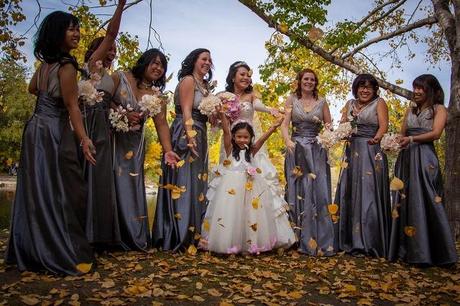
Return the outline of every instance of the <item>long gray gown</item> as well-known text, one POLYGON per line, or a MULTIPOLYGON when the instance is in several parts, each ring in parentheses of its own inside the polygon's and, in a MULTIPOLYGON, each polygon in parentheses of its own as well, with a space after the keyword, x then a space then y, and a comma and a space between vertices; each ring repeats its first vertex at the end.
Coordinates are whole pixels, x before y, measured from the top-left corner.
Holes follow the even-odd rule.
POLYGON ((182 111, 180 105, 178 85, 175 91, 174 99, 176 116, 170 128, 173 149, 185 163, 181 168, 173 169, 162 162, 163 175, 160 179, 153 232, 153 246, 164 250, 183 251, 190 245, 198 242, 194 235, 201 232, 201 225, 206 209, 207 204, 204 198, 206 194, 208 185, 207 179, 208 167, 207 117, 201 114, 198 108, 203 96, 198 87, 195 87, 192 117, 194 121, 193 128, 197 133, 195 137, 197 144, 198 159, 193 157, 188 147, 184 129, 182 111), (172 199, 170 190, 160 187, 167 184, 172 184, 179 187, 185 186, 186 191, 181 194, 179 199, 172 199))
MULTIPOLYGON (((377 98, 362 109, 355 120, 357 125, 357 131, 346 144, 345 149, 344 162, 348 163, 347 167, 342 168, 336 192, 335 203, 339 205, 339 248, 349 253, 361 253, 381 257, 387 257, 391 222, 390 199, 388 176, 388 165, 386 156, 382 151, 379 144, 373 145, 368 144, 368 140, 372 139, 378 130, 377 105, 379 98, 377 98)), ((355 100, 351 100, 348 109, 348 116, 350 120, 355 100)))
MULTIPOLYGON (((115 184, 122 245, 125 250, 139 250, 144 251, 148 249, 150 242, 150 236, 144 178, 145 140, 142 133, 143 127, 143 122, 141 127, 138 131, 118 132, 113 132, 114 154, 115 184)), ((129 104, 135 111, 140 112, 138 104, 127 78, 123 72, 118 72, 120 78, 120 82, 113 98, 114 103, 127 108, 129 104)))
POLYGON ((114 84, 112 79, 108 73, 104 70, 100 83, 96 85, 96 89, 104 93, 103 101, 90 106, 85 104, 81 106, 86 131, 96 148, 96 165, 94 166, 82 158, 85 179, 88 185, 87 196, 86 225, 86 234, 89 242, 101 246, 116 245, 120 244, 121 239, 118 218, 113 167, 112 148, 110 125, 108 118, 108 110, 112 101, 112 93, 114 88, 114 84))
POLYGON ((10 237, 6 253, 6 263, 17 264, 19 270, 46 270, 58 274, 79 275, 77 265, 83 263, 92 263, 94 259, 91 248, 85 236, 83 224, 85 204, 85 184, 78 156, 75 136, 70 126, 69 115, 61 96, 58 75, 59 64, 42 64, 38 78, 39 94, 33 116, 29 119, 24 128, 15 200, 13 204, 10 237), (49 74, 45 73, 49 66, 49 74))
MULTIPOLYGON (((420 143, 414 142, 400 152, 395 167, 395 176, 404 182, 404 190, 393 192, 392 197, 393 221, 391 234, 389 259, 393 261, 399 258, 406 262, 416 264, 439 265, 455 263, 457 259, 455 244, 443 203, 443 187, 440 167, 433 142, 420 143)), ((433 124, 433 110, 429 108, 421 112, 418 116, 409 110, 406 121, 407 135, 412 136, 430 132, 433 124)))
POLYGON ((292 140, 296 144, 294 153, 286 152, 285 167, 286 189, 285 198, 289 205, 289 211, 292 221, 295 225, 295 232, 299 239, 298 251, 311 255, 316 255, 320 254, 329 255, 335 254, 337 247, 337 240, 334 233, 334 225, 327 206, 331 203, 331 175, 327 151, 317 142, 316 137, 319 132, 323 118, 324 99, 320 100, 316 106, 308 113, 304 110, 299 100, 295 98, 293 103, 292 114, 292 123, 293 127, 292 140), (293 173, 295 166, 301 167, 302 175, 298 176, 293 173), (310 173, 316 175, 314 180, 310 173))

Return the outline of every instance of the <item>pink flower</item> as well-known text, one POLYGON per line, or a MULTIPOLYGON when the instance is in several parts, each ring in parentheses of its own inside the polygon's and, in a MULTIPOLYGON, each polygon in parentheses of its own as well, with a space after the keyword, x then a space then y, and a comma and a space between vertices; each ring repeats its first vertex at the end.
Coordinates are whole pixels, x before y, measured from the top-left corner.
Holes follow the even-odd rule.
POLYGON ((235 254, 239 253, 240 249, 238 246, 234 246, 232 247, 227 249, 227 253, 230 254, 235 254))
POLYGON ((257 173, 257 168, 249 166, 248 166, 246 170, 248 175, 252 177, 256 175, 257 173))

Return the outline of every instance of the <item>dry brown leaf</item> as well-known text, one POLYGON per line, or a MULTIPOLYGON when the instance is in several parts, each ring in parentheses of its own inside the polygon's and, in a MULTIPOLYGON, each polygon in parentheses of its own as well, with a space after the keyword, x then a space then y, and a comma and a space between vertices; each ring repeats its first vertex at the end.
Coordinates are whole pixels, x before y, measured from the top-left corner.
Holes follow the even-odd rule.
POLYGON ((329 214, 334 215, 336 215, 338 211, 339 207, 337 204, 333 203, 332 203, 328 205, 328 210, 329 214))
POLYGON ((412 237, 415 236, 416 232, 416 228, 413 226, 405 226, 404 228, 404 232, 408 237, 412 237))
POLYGON ((299 166, 295 166, 291 172, 294 176, 299 177, 300 177, 304 174, 303 173, 300 167, 299 166))
POLYGON ((221 294, 217 289, 212 288, 207 290, 208 294, 215 297, 218 297, 222 296, 222 292, 221 294))
POLYGON ((187 132, 187 136, 191 138, 195 137, 197 135, 197 131, 192 129, 193 130, 188 130, 187 132))
POLYGON ((438 204, 442 203, 442 197, 441 197, 437 195, 436 194, 434 201, 436 201, 434 202, 438 204))
POLYGON ((29 305, 36 305, 41 302, 40 301, 38 298, 32 295, 21 295, 21 300, 24 304, 29 305))
POLYGON ((251 224, 250 226, 253 231, 257 231, 257 223, 253 223, 255 224, 251 224))
POLYGON ((203 284, 200 282, 196 282, 195 287, 196 289, 201 290, 203 288, 203 284))
POLYGON ((223 166, 228 167, 230 164, 231 166, 231 161, 227 159, 226 158, 223 162, 223 166))
POLYGON ((317 174, 311 173, 308 174, 311 179, 314 180, 315 180, 317 176, 315 175, 317 174))
POLYGON ((404 182, 398 178, 396 177, 394 177, 392 181, 390 183, 390 190, 396 191, 398 190, 402 190, 404 187, 404 182))
POLYGON ((130 151, 127 152, 124 157, 127 161, 128 160, 132 159, 133 155, 134 157, 134 152, 130 150, 130 151))
POLYGON ((316 240, 312 238, 311 237, 308 243, 308 247, 313 250, 316 250, 318 246, 316 240))
POLYGON ((252 201, 252 206, 254 209, 258 209, 259 205, 260 199, 259 197, 255 197, 252 201))
POLYGON ((92 263, 79 263, 81 264, 77 264, 76 267, 77 270, 82 273, 88 273, 91 269, 92 267, 92 263))
POLYGON ((208 219, 205 219, 203 222, 203 229, 208 232, 209 232, 210 228, 210 225, 208 219))
POLYGON ((252 191, 253 189, 253 182, 251 181, 247 181, 245 185, 245 189, 248 191, 252 191))
POLYGON ((193 244, 189 246, 187 250, 187 254, 192 255, 190 256, 195 256, 197 253, 197 249, 193 244))
POLYGON ((176 167, 178 168, 182 167, 185 163, 185 160, 181 160, 176 163, 176 167))
POLYGON ((232 189, 227 190, 227 193, 231 195, 235 195, 236 193, 235 189, 231 188, 232 189))

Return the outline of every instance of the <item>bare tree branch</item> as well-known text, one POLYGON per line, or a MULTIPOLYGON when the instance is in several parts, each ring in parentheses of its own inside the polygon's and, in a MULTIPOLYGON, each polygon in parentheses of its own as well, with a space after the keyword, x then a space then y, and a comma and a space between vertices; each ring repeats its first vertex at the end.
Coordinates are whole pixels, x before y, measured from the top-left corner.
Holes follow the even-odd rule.
POLYGON ((358 28, 362 25, 371 17, 386 6, 397 2, 401 0, 391 0, 387 2, 385 2, 375 8, 371 11, 370 11, 368 15, 363 18, 356 24, 356 28, 358 28))
POLYGON ((382 20, 388 16, 398 8, 404 4, 407 0, 403 0, 391 8, 385 13, 368 24, 364 26, 367 27, 369 27, 378 22, 382 20))
MULTIPOLYGON (((136 0, 131 3, 127 4, 123 9, 123 11, 124 11, 133 6, 143 1, 144 0, 136 0)), ((96 33, 100 31, 103 28, 110 22, 111 18, 102 23, 96 32, 96 33)))
MULTIPOLYGON (((327 61, 345 69, 355 74, 366 72, 358 67, 340 58, 334 56, 322 48, 306 37, 298 35, 290 30, 285 31, 281 30, 280 25, 274 21, 274 18, 268 15, 261 9, 257 5, 253 0, 239 0, 239 2, 246 6, 268 24, 268 26, 276 29, 289 37, 293 40, 295 40, 327 61)), ((411 91, 396 85, 390 83, 382 79, 377 78, 378 83, 382 88, 386 89, 395 94, 409 99, 412 95, 411 91)))
POLYGON ((361 50, 371 45, 381 41, 390 39, 397 36, 410 31, 427 25, 431 25, 437 23, 437 18, 433 16, 432 17, 428 17, 417 21, 413 23, 399 29, 393 32, 388 33, 372 39, 358 46, 353 50, 349 52, 342 56, 342 60, 352 56, 361 50))

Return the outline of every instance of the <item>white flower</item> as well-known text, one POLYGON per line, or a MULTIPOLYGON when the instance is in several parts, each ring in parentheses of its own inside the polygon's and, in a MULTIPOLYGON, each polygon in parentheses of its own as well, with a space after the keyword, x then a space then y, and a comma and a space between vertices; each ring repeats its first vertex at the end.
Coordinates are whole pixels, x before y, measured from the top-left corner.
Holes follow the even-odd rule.
POLYGON ((130 130, 127 115, 127 111, 121 106, 119 106, 116 110, 112 109, 110 109, 109 114, 109 119, 112 126, 117 132, 127 132, 130 130))
POLYGON ((335 133, 331 129, 330 124, 326 124, 324 129, 323 130, 316 138, 319 144, 321 144, 323 148, 327 150, 328 149, 335 145, 338 140, 335 133))
POLYGON ((78 84, 78 93, 79 97, 85 104, 90 105, 90 106, 102 101, 103 100, 102 98, 104 94, 103 92, 98 92, 94 86, 94 81, 92 80, 83 80, 85 81, 80 81, 78 84))
POLYGON ((208 116, 212 115, 215 111, 216 106, 221 105, 222 103, 219 97, 215 96, 216 95, 209 94, 208 96, 204 97, 203 98, 198 108, 202 114, 208 116))
POLYGON ((386 153, 394 153, 398 154, 401 149, 399 142, 399 138, 402 137, 398 134, 391 133, 387 133, 382 137, 380 145, 382 150, 386 153))
POLYGON ((337 139, 339 140, 347 138, 352 134, 354 129, 353 128, 351 124, 351 122, 343 122, 345 123, 340 123, 336 130, 334 132, 337 139))
POLYGON ((161 112, 162 104, 163 101, 159 96, 155 95, 151 95, 145 94, 147 95, 143 95, 141 101, 137 102, 140 108, 143 112, 146 112, 147 116, 153 117, 160 113, 161 112))
POLYGON ((225 91, 225 92, 218 93, 217 96, 218 97, 223 101, 227 101, 234 100, 236 99, 236 95, 230 92, 225 91))

